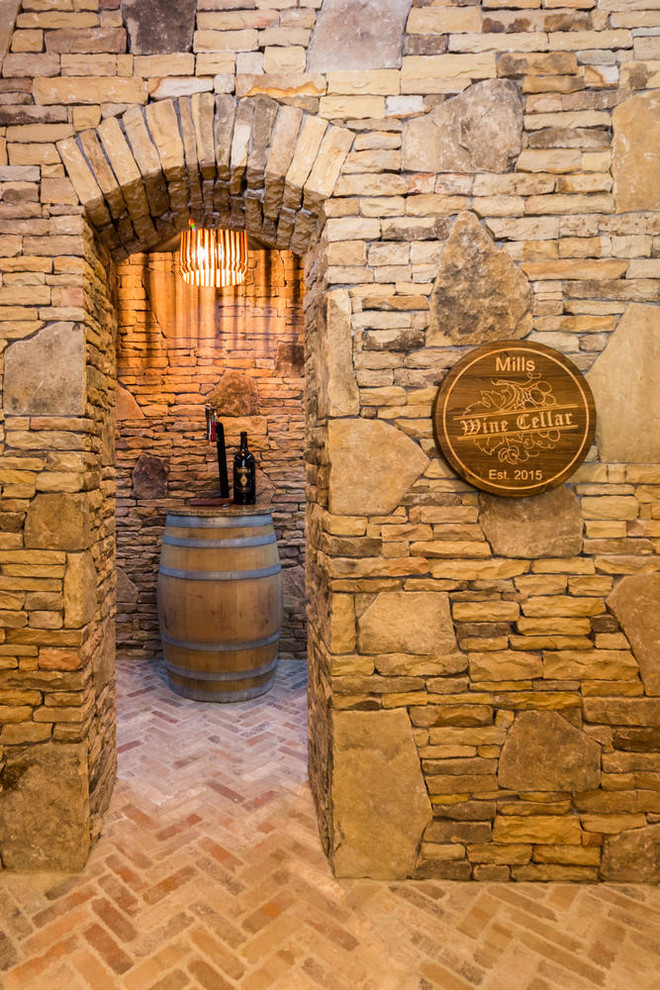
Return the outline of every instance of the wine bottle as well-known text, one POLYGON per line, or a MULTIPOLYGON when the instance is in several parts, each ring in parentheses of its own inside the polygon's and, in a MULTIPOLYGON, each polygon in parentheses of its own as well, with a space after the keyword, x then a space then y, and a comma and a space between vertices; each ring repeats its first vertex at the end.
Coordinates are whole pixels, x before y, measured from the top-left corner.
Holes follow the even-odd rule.
POLYGON ((247 437, 247 432, 240 432, 240 446, 234 458, 233 472, 234 502, 241 505, 254 504, 256 500, 256 488, 255 484, 256 466, 254 457, 248 448, 247 437))

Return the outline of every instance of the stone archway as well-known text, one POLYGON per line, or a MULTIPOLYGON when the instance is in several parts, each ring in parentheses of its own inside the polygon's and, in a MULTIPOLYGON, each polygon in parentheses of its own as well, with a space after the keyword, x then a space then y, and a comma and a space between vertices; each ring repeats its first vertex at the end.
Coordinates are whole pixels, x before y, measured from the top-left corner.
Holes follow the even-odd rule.
MULTIPOLYGON (((58 278, 59 307, 31 325, 31 332, 8 346, 5 381, 8 449, 30 450, 30 481, 16 492, 29 500, 24 520, 24 543, 16 552, 16 564, 34 572, 39 599, 54 616, 34 625, 27 611, 5 638, 18 656, 14 687, 35 706, 33 720, 15 732, 2 779, 10 782, 0 807, 3 865, 15 869, 80 869, 99 830, 115 781, 113 468, 114 349, 113 262, 159 245, 192 219, 203 224, 242 227, 267 246, 314 256, 324 220, 322 206, 337 182, 352 141, 352 132, 266 97, 241 99, 205 94, 133 108, 57 145, 74 193, 66 192, 58 219, 59 235, 24 247, 36 256, 50 257, 58 278)), ((318 266, 313 263, 312 289, 319 290, 318 266)), ((313 323, 318 299, 307 308, 313 323)))

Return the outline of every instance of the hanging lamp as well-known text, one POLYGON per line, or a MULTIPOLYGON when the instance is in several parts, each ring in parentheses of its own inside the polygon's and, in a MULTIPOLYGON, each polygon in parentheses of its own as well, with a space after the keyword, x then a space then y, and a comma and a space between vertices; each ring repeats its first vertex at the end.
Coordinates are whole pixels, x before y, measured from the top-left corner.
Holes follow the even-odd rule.
POLYGON ((188 231, 181 231, 177 263, 179 273, 187 283, 205 287, 219 287, 241 284, 246 279, 248 246, 246 232, 227 229, 197 228, 192 221, 188 231))

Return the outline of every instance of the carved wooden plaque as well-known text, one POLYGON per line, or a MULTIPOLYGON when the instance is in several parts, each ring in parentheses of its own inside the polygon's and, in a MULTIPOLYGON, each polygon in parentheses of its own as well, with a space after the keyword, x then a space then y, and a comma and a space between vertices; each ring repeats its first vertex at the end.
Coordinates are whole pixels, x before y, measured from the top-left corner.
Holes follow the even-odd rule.
POLYGON ((557 351, 541 344, 510 339, 473 349, 450 370, 438 391, 433 410, 433 419, 436 441, 447 461, 461 477, 476 487, 498 495, 518 497, 538 494, 563 482, 573 473, 586 456, 594 437, 596 420, 594 399, 586 379, 570 360, 557 351))

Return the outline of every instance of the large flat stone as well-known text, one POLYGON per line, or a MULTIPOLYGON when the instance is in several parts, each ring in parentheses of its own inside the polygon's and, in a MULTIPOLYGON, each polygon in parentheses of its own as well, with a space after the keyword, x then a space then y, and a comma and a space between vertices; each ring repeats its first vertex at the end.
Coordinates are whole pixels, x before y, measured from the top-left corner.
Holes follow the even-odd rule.
POLYGON ((97 573, 91 552, 88 550, 81 553, 68 555, 64 581, 64 603, 65 613, 64 624, 66 628, 81 628, 95 616, 97 601, 97 573))
POLYGON ((334 807, 334 845, 332 857, 335 874, 339 877, 368 877, 376 879, 404 879, 413 873, 423 832, 432 819, 432 810, 424 782, 409 719, 404 709, 375 712, 335 712, 333 716, 333 761, 332 796, 334 807))
POLYGON ((553 791, 572 792, 590 790, 599 786, 601 749, 599 744, 555 712, 529 711, 517 715, 503 746, 499 764, 498 777, 500 786, 521 792, 528 791, 553 791))
POLYGON ((434 346, 481 344, 491 341, 524 337, 532 328, 532 292, 527 278, 504 250, 500 250, 472 213, 464 212, 458 216, 442 252, 438 272, 431 295, 429 328, 427 332, 427 344, 434 346))
POLYGON ((400 68, 402 61, 403 35, 407 17, 411 6, 411 0, 324 0, 318 15, 315 30, 308 50, 307 72, 326 72, 334 70, 361 70, 383 68, 400 68))
POLYGON ((0 855, 5 868, 19 871, 52 870, 78 871, 84 866, 90 845, 89 804, 86 745, 48 743, 6 750, 6 763, 0 775, 0 855))
POLYGON ((658 310, 656 306, 631 303, 606 346, 587 375, 588 382, 593 392, 597 410, 597 440, 601 461, 654 463, 660 460, 660 349, 658 345, 658 310))
POLYGON ((404 128, 402 149, 404 169, 409 171, 470 173, 483 171, 501 173, 512 170, 521 151, 523 119, 522 103, 518 89, 513 81, 500 79, 483 81, 475 84, 454 98, 442 103, 427 115, 409 121, 404 128))
POLYGON ((20 415, 33 415, 76 416, 84 414, 86 386, 84 336, 82 327, 68 323, 54 323, 46 327, 27 340, 16 341, 7 348, 5 362, 4 410, 7 414, 20 415))
POLYGON ((488 494, 481 495, 481 509, 479 519, 486 537, 496 555, 527 558, 576 556, 582 552, 582 519, 578 499, 572 491, 562 486, 539 495, 522 499, 505 498, 488 494))
POLYGON ((648 695, 660 695, 660 573, 624 576, 609 597, 607 603, 620 623, 629 640, 640 669, 640 673, 648 695))
POLYGON ((659 883, 660 879, 660 824, 654 824, 646 827, 627 831, 615 836, 605 837, 601 870, 603 880, 623 882, 659 883))
POLYGON ((115 408, 117 421, 122 421, 130 419, 145 419, 144 413, 130 390, 118 383, 116 389, 116 403, 115 408))
POLYGON ((347 290, 337 289, 326 293, 325 311, 321 310, 318 332, 319 338, 316 353, 316 379, 318 395, 318 413, 319 417, 334 416, 355 416, 359 413, 360 401, 353 363, 351 320, 351 300, 347 290))
POLYGON ((31 502, 25 522, 25 546, 31 548, 43 548, 76 551, 87 549, 91 541, 91 524, 89 498, 83 494, 39 493, 31 502))
POLYGON ((380 421, 357 418, 331 420, 328 426, 328 454, 330 465, 329 488, 329 504, 331 513, 353 515, 388 514, 397 506, 410 487, 428 466, 429 460, 418 444, 394 427, 380 421))
POLYGON ((358 645, 361 653, 406 653, 426 655, 440 655, 457 653, 457 649, 447 593, 438 592, 411 592, 387 591, 377 595, 358 619, 358 645))
POLYGON ((183 52, 191 50, 196 8, 196 0, 150 0, 146 4, 141 0, 121 0, 121 8, 128 31, 131 52, 138 55, 183 52))
POLYGON ((612 172, 614 180, 614 193, 617 212, 640 211, 651 211, 660 209, 660 183, 658 179, 658 148, 660 144, 660 94, 656 89, 645 93, 635 94, 617 106, 613 114, 613 151, 612 172))

